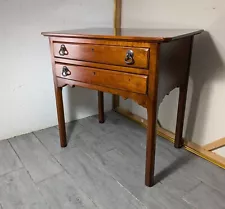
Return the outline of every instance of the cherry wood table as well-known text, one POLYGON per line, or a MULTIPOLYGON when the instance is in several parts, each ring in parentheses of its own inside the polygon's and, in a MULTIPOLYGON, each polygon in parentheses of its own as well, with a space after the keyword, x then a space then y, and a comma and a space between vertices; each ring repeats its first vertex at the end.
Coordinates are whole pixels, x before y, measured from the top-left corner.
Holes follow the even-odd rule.
POLYGON ((62 95, 62 88, 67 85, 72 86, 78 86, 86 88, 93 89, 98 91, 99 112, 99 122, 104 123, 104 111, 103 92, 107 92, 134 100, 140 105, 147 108, 148 124, 147 133, 145 186, 154 186, 155 142, 156 144, 156 124, 158 108, 164 97, 177 87, 180 89, 176 130, 175 147, 179 148, 183 146, 182 134, 189 73, 193 40, 194 35, 200 34, 203 30, 170 30, 140 29, 124 29, 90 28, 86 29, 51 32, 43 32, 42 34, 49 37, 56 101, 60 137, 61 147, 67 146, 62 95))

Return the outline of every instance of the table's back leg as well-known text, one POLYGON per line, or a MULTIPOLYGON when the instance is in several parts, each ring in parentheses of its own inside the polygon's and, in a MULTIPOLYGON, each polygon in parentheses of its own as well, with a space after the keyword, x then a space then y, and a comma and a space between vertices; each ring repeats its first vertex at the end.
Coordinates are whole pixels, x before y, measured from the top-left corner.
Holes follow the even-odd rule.
POLYGON ((179 90, 179 98, 177 116, 176 127, 175 138, 174 147, 176 148, 180 148, 184 145, 184 141, 182 137, 183 132, 183 128, 185 113, 186 104, 187 94, 188 84, 189 76, 191 61, 192 52, 193 42, 193 37, 190 38, 189 47, 189 55, 188 59, 187 68, 185 75, 184 82, 180 85, 179 90))
POLYGON ((103 92, 99 91, 98 92, 98 105, 99 119, 99 123, 104 123, 105 119, 104 118, 104 96, 103 92))
POLYGON ((67 146, 66 133, 65 125, 64 110, 63 104, 62 91, 62 87, 55 87, 55 91, 56 103, 58 119, 59 130, 60 140, 61 147, 65 147, 67 146))
POLYGON ((179 100, 178 104, 177 119, 176 125, 175 140, 174 144, 175 148, 181 148, 183 146, 184 142, 182 137, 183 129, 184 120, 185 112, 186 103, 187 91, 187 85, 184 85, 179 88, 179 100))

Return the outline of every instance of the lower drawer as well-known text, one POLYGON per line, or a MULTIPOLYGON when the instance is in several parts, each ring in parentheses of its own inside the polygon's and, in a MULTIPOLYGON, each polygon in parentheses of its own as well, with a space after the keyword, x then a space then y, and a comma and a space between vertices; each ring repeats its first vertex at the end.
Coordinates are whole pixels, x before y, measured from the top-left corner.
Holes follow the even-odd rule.
POLYGON ((113 71, 101 69, 98 69, 87 67, 71 65, 56 64, 56 76, 59 77, 72 80, 79 81, 85 83, 98 85, 112 88, 117 89, 119 89, 132 92, 144 94, 146 93, 147 83, 147 76, 145 75, 139 75, 127 73, 113 71))

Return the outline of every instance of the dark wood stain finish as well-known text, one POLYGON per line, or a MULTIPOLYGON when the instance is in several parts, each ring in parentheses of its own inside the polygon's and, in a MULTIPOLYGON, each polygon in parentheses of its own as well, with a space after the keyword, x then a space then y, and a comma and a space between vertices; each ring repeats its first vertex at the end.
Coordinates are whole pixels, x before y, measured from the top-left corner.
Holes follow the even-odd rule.
POLYGON ((115 29, 113 28, 86 28, 86 29, 64 30, 66 31, 45 32, 41 33, 46 36, 57 37, 65 37, 70 38, 74 37, 77 38, 81 38, 107 40, 119 40, 145 42, 145 41, 152 42, 166 42, 180 39, 188 36, 192 36, 200 33, 204 30, 188 29, 149 29, 120 28, 116 34, 115 33, 115 29))
POLYGON ((175 148, 180 148, 183 146, 184 142, 182 136, 183 132, 183 128, 185 112, 186 103, 188 84, 189 76, 191 60, 193 43, 193 37, 190 37, 189 40, 189 49, 187 49, 188 53, 189 53, 187 57, 188 57, 188 61, 186 63, 186 73, 184 70, 183 79, 180 81, 182 81, 179 86, 179 98, 177 115, 177 119, 175 137, 175 142, 174 144, 175 148))
POLYGON ((134 92, 138 93, 145 94, 147 89, 146 90, 147 76, 145 75, 141 75, 126 73, 118 72, 102 69, 86 67, 81 66, 69 65, 59 64, 55 64, 55 71, 57 77, 78 81, 85 83, 94 84, 113 88, 118 89, 134 92), (65 66, 69 71, 71 75, 63 76, 62 71, 65 66), (120 79, 117 78, 119 77, 120 79))
POLYGON ((163 30, 141 29, 120 29, 120 33, 116 35, 114 29, 105 29, 94 28, 88 29, 41 33, 49 37, 51 53, 53 76, 55 88, 56 101, 61 145, 64 148, 67 144, 66 139, 65 124, 62 95, 62 88, 67 85, 72 87, 77 86, 97 90, 98 94, 99 122, 104 123, 104 98, 103 92, 106 92, 121 96, 124 98, 130 98, 147 109, 148 122, 146 148, 146 169, 145 182, 146 186, 154 186, 154 180, 155 151, 156 129, 156 124, 158 108, 164 97, 177 87, 180 91, 177 120, 175 146, 178 148, 183 146, 182 135, 189 73, 193 40, 193 36, 202 32, 202 30, 163 30), (129 50, 132 50, 134 56, 127 55, 129 50), (60 51, 62 48, 66 50, 65 54, 60 51), (128 64, 124 61, 127 56, 128 64))
POLYGON ((104 118, 104 93, 100 91, 98 91, 98 105, 99 119, 99 123, 104 123, 105 119, 104 118))
MULTIPOLYGON (((109 46, 102 45, 98 45, 76 44, 58 43, 55 43, 54 46, 54 56, 56 57, 72 59, 86 61, 105 64, 113 65, 117 64, 115 65, 127 66, 127 65, 124 61, 125 56, 127 51, 131 48, 127 47, 109 46), (59 54, 59 50, 62 45, 64 45, 68 51, 69 52, 68 54, 63 56, 59 54)), ((132 66, 132 67, 143 68, 145 68, 144 69, 148 67, 148 53, 149 49, 143 48, 133 48, 132 50, 133 50, 135 55, 134 60, 135 58, 135 62, 132 66)))

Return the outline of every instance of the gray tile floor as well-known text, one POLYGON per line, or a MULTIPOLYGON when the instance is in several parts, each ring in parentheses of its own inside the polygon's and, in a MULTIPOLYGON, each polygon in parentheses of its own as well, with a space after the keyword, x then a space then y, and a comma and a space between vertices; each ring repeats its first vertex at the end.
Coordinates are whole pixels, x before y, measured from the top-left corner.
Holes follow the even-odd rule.
POLYGON ((77 208, 98 209, 139 209, 143 208, 160 209, 220 209, 225 208, 225 171, 200 158, 193 155, 182 149, 176 149, 167 141, 159 137, 157 140, 156 163, 155 173, 156 177, 156 185, 151 188, 144 187, 145 150, 146 130, 139 125, 113 112, 106 113, 107 121, 103 124, 98 124, 97 115, 67 124, 67 132, 69 143, 67 148, 61 149, 59 145, 59 138, 57 126, 0 142, 0 209, 73 209, 77 208))

